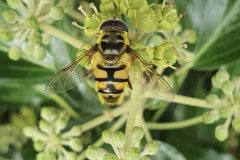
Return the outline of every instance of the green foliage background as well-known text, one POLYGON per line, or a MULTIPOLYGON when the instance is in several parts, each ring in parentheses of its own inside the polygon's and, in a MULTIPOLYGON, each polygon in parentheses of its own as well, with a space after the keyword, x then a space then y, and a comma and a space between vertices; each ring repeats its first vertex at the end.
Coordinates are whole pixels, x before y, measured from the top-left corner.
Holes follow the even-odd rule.
MULTIPOLYGON (((195 54, 192 62, 175 72, 185 73, 180 76, 176 76, 176 81, 175 88, 179 90, 178 93, 184 95, 204 99, 211 89, 211 76, 215 74, 216 70, 223 67, 227 69, 231 76, 239 76, 240 72, 240 5, 239 0, 176 0, 174 2, 179 14, 184 14, 180 22, 184 29, 192 29, 197 32, 198 40, 194 45, 189 45, 189 49, 195 54)), ((49 64, 48 68, 41 63, 30 59, 22 59, 16 62, 9 59, 7 54, 8 50, 4 45, 0 43, 0 128, 5 125, 11 123, 10 118, 13 113, 19 112, 20 108, 24 106, 31 107, 35 112, 38 118, 40 108, 44 106, 57 106, 59 105, 44 93, 40 92, 36 86, 43 87, 54 73, 51 62, 59 69, 72 59, 77 50, 71 46, 56 38, 55 37, 48 47, 48 54, 53 55, 54 59, 50 58, 45 61, 49 64)), ((239 159, 240 155, 239 147, 239 133, 232 132, 226 142, 218 142, 214 136, 214 129, 217 124, 209 125, 205 125, 201 124, 187 128, 172 130, 162 130, 152 131, 153 138, 165 142, 160 145, 160 151, 153 159, 160 160, 234 160, 239 159)), ((73 120, 70 125, 80 124, 100 115, 104 109, 98 101, 95 92, 86 85, 82 85, 78 88, 59 95, 66 100, 81 117, 79 120, 73 120)), ((204 112, 204 109, 187 107, 181 104, 170 104, 158 119, 158 122, 168 122, 184 120, 198 115, 204 112)), ((23 160, 34 159, 35 152, 30 141, 22 147, 18 149, 12 147, 7 153, 1 153, 1 159, 16 159, 19 155, 23 160)), ((63 20, 53 24, 59 29, 67 33, 80 39, 82 34, 71 25, 72 19, 66 16, 63 20)), ((112 121, 99 126, 86 133, 86 137, 90 139, 94 142, 101 134, 103 130, 111 126, 112 121)), ((147 109, 145 115, 146 121, 151 121, 151 117, 158 110, 154 109, 147 109)), ((149 103, 149 107, 162 106, 162 101, 156 101, 149 103)), ((5 4, 2 0, 0 3, 0 10, 5 9, 5 4)), ((159 2, 156 0, 150 0, 150 2, 159 2)), ((3 135, 0 132, 0 136, 9 136, 3 135)))

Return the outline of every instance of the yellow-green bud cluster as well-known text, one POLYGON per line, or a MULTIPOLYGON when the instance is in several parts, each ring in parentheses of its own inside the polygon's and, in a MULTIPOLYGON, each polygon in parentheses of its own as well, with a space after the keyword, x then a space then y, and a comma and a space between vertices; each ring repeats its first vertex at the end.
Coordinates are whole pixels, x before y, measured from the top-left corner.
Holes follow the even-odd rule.
POLYGON ((3 20, 3 24, 0 24, 0 41, 7 42, 11 41, 16 39, 18 43, 17 46, 12 46, 16 44, 16 43, 11 43, 9 44, 12 48, 9 53, 9 57, 14 60, 19 60, 22 54, 26 53, 26 55, 30 55, 38 60, 41 60, 45 58, 45 52, 44 45, 49 44, 51 39, 44 33, 40 32, 39 27, 40 22, 49 23, 53 23, 54 21, 63 19, 65 12, 69 11, 72 7, 72 1, 65 0, 61 0, 60 2, 52 0, 44 0, 33 2, 29 0, 7 0, 6 2, 11 9, 7 9, 0 12, 3 20), (16 48, 21 49, 21 51, 17 51, 16 48))
POLYGON ((111 145, 115 153, 115 154, 110 153, 103 149, 95 146, 92 146, 88 147, 86 155, 88 159, 93 160, 119 160, 123 159, 130 160, 138 160, 149 159, 149 156, 157 153, 159 149, 159 143, 155 141, 150 142, 146 144, 144 149, 141 153, 141 149, 138 144, 139 144, 144 136, 144 132, 142 128, 140 127, 134 127, 131 134, 132 135, 130 145, 128 149, 125 148, 126 139, 125 135, 121 132, 117 131, 105 130, 103 133, 102 137, 104 142, 111 145))
POLYGON ((73 159, 73 160, 77 157, 76 152, 80 152, 82 149, 82 142, 79 136, 81 135, 81 128, 77 126, 74 127, 69 130, 65 131, 69 120, 70 118, 69 114, 56 108, 52 107, 44 107, 41 111, 41 118, 42 118, 39 122, 39 128, 30 127, 26 127, 24 130, 24 134, 28 137, 32 139, 34 144, 34 148, 39 152, 37 156, 37 160, 49 159, 53 158, 54 159, 73 159), (71 149, 72 151, 68 150, 71 149))
POLYGON ((220 69, 212 78, 212 85, 217 88, 219 88, 222 92, 221 96, 219 96, 215 94, 210 94, 206 97, 206 101, 209 106, 212 106, 212 110, 207 112, 203 114, 203 121, 207 124, 213 123, 221 118, 225 120, 224 124, 218 125, 215 130, 215 137, 220 141, 224 141, 228 136, 228 128, 229 128, 231 124, 233 128, 236 132, 240 131, 240 104, 238 98, 239 98, 240 88, 239 89, 240 78, 233 79, 231 80, 229 75, 227 71, 223 69, 220 69))

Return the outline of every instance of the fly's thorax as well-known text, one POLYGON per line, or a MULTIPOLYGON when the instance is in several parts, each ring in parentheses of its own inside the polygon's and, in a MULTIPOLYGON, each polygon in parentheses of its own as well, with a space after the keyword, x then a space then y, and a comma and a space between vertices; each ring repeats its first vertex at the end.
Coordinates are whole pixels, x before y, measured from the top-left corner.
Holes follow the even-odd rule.
POLYGON ((97 42, 99 52, 102 54, 106 62, 107 63, 112 64, 116 63, 119 59, 120 56, 125 52, 127 47, 129 44, 129 42, 127 32, 123 31, 100 31, 100 33, 97 42))

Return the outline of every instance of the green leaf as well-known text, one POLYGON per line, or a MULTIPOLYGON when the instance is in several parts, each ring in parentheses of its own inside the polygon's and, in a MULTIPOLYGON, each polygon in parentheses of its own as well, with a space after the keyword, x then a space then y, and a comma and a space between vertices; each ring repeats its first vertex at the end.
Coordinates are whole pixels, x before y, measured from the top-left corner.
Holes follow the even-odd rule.
POLYGON ((155 155, 150 158, 153 160, 186 160, 186 158, 176 149, 172 146, 166 143, 162 142, 160 142, 160 147, 159 152, 155 155))
POLYGON ((177 3, 181 6, 187 5, 185 7, 187 14, 184 21, 188 23, 184 27, 192 27, 197 31, 198 35, 198 41, 194 51, 196 54, 193 64, 194 69, 206 70, 215 69, 221 65, 235 60, 240 58, 240 35, 240 1, 238 0, 191 0, 187 3, 177 1, 179 2, 177 3))

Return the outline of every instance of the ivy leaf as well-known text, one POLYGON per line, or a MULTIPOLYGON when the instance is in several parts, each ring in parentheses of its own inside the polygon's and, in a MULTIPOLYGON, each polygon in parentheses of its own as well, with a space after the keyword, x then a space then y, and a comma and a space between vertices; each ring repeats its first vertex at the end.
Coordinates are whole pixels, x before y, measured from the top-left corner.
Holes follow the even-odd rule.
POLYGON ((240 36, 239 38, 240 30, 240 1, 238 0, 189 0, 188 3, 178 1, 179 7, 186 5, 184 10, 188 13, 185 18, 186 25, 185 23, 185 27, 191 27, 197 31, 198 35, 198 41, 195 47, 194 52, 196 53, 195 58, 193 62, 193 68, 201 70, 207 70, 214 69, 218 67, 223 64, 233 61, 240 58, 240 36))

